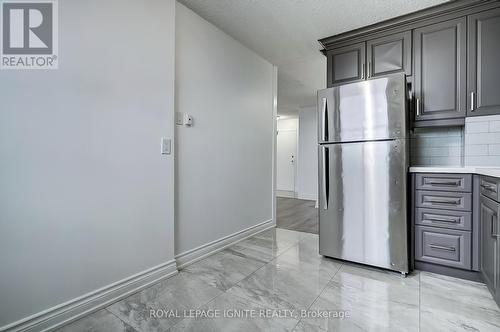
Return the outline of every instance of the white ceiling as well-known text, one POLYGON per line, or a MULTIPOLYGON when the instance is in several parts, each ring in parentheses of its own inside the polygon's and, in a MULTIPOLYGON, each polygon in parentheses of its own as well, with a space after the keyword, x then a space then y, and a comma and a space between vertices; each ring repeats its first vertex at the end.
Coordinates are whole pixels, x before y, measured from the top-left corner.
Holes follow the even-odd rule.
POLYGON ((374 23, 441 3, 448 0, 178 0, 182 3, 216 26, 265 58, 272 63, 278 65, 278 113, 285 115, 296 114, 301 107, 315 105, 316 90, 326 87, 326 58, 318 51, 322 48, 316 40, 374 23))

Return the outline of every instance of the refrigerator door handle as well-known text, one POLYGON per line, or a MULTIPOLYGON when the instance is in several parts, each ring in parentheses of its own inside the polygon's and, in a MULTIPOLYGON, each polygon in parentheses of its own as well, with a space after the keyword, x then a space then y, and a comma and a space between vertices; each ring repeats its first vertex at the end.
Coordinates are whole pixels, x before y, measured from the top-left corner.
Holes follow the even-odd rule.
POLYGON ((323 146, 322 149, 322 180, 323 178, 322 185, 323 209, 328 211, 329 189, 329 154, 328 147, 323 146))
POLYGON ((322 98, 322 119, 323 117, 322 124, 322 138, 324 142, 328 141, 328 107, 327 98, 322 98))

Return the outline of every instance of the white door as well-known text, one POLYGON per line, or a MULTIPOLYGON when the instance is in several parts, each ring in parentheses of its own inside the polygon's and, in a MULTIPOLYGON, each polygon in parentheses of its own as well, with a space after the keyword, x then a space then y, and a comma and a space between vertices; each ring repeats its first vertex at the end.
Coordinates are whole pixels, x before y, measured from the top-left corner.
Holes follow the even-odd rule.
POLYGON ((297 130, 279 130, 277 137, 277 190, 293 193, 295 192, 295 170, 297 147, 297 130))

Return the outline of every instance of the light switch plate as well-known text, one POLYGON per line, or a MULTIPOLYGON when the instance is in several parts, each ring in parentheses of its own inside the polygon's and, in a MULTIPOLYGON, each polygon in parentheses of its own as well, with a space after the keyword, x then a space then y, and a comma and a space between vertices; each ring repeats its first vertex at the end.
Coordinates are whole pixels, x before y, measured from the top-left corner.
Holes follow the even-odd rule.
POLYGON ((171 139, 170 139, 163 137, 161 141, 161 154, 164 155, 170 155, 171 153, 171 139))

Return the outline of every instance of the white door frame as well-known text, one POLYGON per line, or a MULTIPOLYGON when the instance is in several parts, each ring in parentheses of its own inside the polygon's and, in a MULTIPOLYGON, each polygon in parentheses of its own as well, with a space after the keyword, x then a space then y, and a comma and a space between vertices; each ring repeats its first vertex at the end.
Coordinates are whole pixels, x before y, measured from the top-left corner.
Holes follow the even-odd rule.
POLYGON ((272 79, 273 83, 272 90, 272 121, 273 125, 272 138, 272 188, 271 192, 272 208, 272 218, 274 226, 276 226, 276 191, 277 161, 276 163, 277 157, 277 102, 278 80, 278 68, 275 64, 273 67, 272 79))

